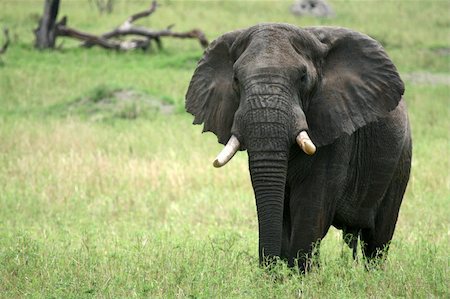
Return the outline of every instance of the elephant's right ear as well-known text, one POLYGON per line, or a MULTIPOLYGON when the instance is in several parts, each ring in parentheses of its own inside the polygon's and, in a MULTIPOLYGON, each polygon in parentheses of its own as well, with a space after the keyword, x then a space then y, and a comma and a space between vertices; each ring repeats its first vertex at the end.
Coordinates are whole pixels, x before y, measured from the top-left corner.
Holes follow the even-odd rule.
POLYGON ((191 80, 186 96, 185 109, 195 117, 193 124, 199 124, 204 123, 203 132, 211 131, 217 135, 219 143, 226 144, 230 137, 235 113, 239 105, 239 100, 236 92, 233 88, 233 67, 234 61, 230 53, 230 49, 237 36, 243 31, 235 31, 225 34, 216 39, 206 50, 202 58, 199 62, 191 80))

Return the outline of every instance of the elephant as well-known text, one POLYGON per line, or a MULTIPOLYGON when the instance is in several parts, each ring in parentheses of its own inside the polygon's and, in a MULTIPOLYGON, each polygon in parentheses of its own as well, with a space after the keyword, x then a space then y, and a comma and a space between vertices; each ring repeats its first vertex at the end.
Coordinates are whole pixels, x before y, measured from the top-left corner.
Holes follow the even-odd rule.
POLYGON ((316 248, 332 226, 344 231, 344 239, 356 256, 358 238, 365 261, 384 260, 395 229, 400 207, 410 175, 412 152, 411 131, 404 98, 404 85, 395 66, 379 42, 362 33, 340 27, 301 27, 280 23, 264 23, 227 33, 219 37, 206 49, 193 74, 185 97, 185 108, 194 118, 193 124, 204 124, 202 132, 213 132, 224 147, 213 163, 216 168, 225 165, 237 151, 247 150, 250 177, 256 201, 259 236, 259 261, 261 266, 268 266, 280 260, 303 271, 308 269, 316 248))

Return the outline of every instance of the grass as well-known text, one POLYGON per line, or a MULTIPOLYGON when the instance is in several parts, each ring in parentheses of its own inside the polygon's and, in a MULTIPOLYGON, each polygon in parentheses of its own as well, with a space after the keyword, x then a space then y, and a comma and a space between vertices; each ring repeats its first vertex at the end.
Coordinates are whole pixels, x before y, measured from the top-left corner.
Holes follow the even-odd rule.
MULTIPOLYGON (((115 53, 97 49, 79 49, 73 41, 66 40, 61 51, 35 51, 32 47, 32 32, 42 8, 42 1, 18 1, 0 0, 0 25, 9 25, 13 39, 0 68, 0 297, 72 298, 103 297, 279 298, 448 297, 449 265, 448 218, 449 210, 449 85, 428 85, 406 82, 406 100, 409 108, 414 140, 413 171, 387 262, 384 270, 365 271, 363 265, 352 262, 350 250, 342 244, 340 232, 332 228, 323 242, 320 267, 304 276, 296 275, 281 265, 271 274, 257 267, 257 221, 253 194, 248 174, 246 153, 239 153, 225 169, 216 170, 211 167, 212 158, 221 148, 212 134, 201 135, 201 127, 191 125, 192 117, 183 112, 185 90, 202 51, 196 41, 163 40, 165 50, 148 53, 115 53), (94 121, 81 115, 60 115, 53 107, 65 107, 77 99, 103 91, 105 86, 137 90, 175 104, 177 113, 170 115, 94 121)), ((381 40, 401 73, 424 72, 449 76, 449 56, 439 54, 436 49, 448 47, 449 2, 442 1, 332 1, 337 17, 333 19, 296 18, 288 13, 289 1, 270 2, 266 1, 161 1, 163 5, 143 24, 159 29, 176 22, 176 29, 182 31, 197 27, 202 28, 211 40, 223 32, 265 21, 279 21, 302 25, 337 25, 355 28, 381 40)), ((63 0, 60 15, 69 14, 69 25, 97 33, 110 29, 147 5, 147 1, 119 1, 113 15, 98 15, 85 1, 63 0)))

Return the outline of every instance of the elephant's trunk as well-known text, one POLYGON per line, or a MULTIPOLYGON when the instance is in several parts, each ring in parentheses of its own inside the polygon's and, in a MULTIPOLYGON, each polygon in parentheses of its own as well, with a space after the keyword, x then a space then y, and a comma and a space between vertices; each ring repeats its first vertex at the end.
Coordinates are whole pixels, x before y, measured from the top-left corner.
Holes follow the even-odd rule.
POLYGON ((288 110, 278 105, 284 101, 279 100, 277 106, 269 107, 259 107, 252 109, 246 114, 245 137, 249 158, 249 166, 252 183, 255 194, 259 227, 259 254, 260 262, 270 262, 273 257, 280 256, 281 248, 284 197, 289 149, 292 139, 290 138, 291 130, 290 120, 288 110))
POLYGON ((268 263, 273 257, 280 256, 281 250, 282 223, 285 186, 287 167, 287 153, 276 152, 263 154, 249 151, 249 164, 252 183, 255 194, 257 209, 259 232, 259 257, 261 264, 266 257, 268 263))

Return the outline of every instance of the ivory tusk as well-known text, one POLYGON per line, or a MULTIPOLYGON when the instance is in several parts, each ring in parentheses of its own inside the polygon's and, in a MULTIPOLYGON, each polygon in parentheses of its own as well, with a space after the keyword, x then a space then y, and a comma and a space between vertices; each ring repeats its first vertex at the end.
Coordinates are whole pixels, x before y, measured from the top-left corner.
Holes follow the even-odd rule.
POLYGON ((306 131, 301 131, 296 138, 296 140, 301 149, 307 154, 309 155, 313 155, 316 151, 316 147, 311 140, 306 131))
POLYGON ((238 150, 240 146, 240 143, 238 139, 233 135, 231 137, 224 148, 217 156, 213 163, 213 166, 217 168, 224 166, 225 164, 229 162, 234 155, 238 150))

